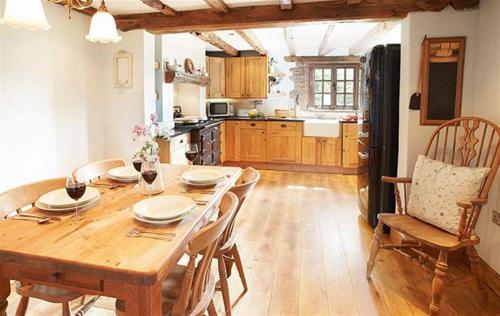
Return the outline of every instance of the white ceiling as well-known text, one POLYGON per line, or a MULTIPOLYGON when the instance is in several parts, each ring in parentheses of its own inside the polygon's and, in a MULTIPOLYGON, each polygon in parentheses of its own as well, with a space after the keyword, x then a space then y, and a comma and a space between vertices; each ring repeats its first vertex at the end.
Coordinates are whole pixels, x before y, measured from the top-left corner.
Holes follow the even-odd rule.
MULTIPOLYGON (((349 49, 353 46, 368 32, 375 27, 378 23, 374 22, 343 22, 341 23, 334 23, 335 27, 331 34, 329 43, 333 49, 327 56, 338 56, 349 55, 349 49)), ((288 27, 293 30, 294 37, 294 41, 297 52, 296 56, 317 56, 320 45, 328 28, 331 23, 318 23, 288 27)), ((260 29, 252 29, 253 32, 263 45, 265 49, 269 51, 270 55, 288 55, 288 50, 284 34, 283 28, 262 28, 260 29)), ((229 44, 238 50, 249 50, 253 49, 234 31, 215 31, 214 33, 220 37, 229 44)), ((368 40, 368 45, 384 44, 389 43, 400 43, 400 27, 396 26, 393 30, 380 37, 374 37, 372 41, 368 40)), ((208 43, 206 46, 207 51, 221 51, 208 43)))
MULTIPOLYGON (((155 12, 157 11, 144 4, 139 0, 106 0, 106 5, 111 14, 116 15, 123 14, 142 13, 155 12)), ((209 7, 204 0, 160 0, 165 4, 178 11, 194 10, 199 9, 207 9, 209 7)), ((261 5, 278 5, 280 0, 223 0, 229 7, 252 6, 261 5)), ((329 0, 294 0, 294 3, 316 2, 327 1, 329 0)), ((101 1, 94 1, 94 7, 98 8, 101 1)))

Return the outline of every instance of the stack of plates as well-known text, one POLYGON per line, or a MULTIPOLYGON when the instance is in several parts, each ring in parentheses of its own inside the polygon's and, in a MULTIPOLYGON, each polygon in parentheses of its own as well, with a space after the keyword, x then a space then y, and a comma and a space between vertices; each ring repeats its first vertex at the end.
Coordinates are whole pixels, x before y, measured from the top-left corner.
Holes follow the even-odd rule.
POLYGON ((189 215, 192 210, 196 208, 196 204, 193 200, 183 196, 171 195, 164 195, 146 199, 141 201, 134 205, 133 210, 133 216, 136 220, 155 225, 164 225, 180 221, 188 215, 189 215))
POLYGON ((111 179, 121 182, 133 182, 137 181, 139 177, 139 173, 135 170, 133 166, 123 166, 125 167, 120 167, 114 168, 108 171, 108 177, 111 179))
POLYGON ((100 199, 100 195, 99 191, 95 188, 87 187, 84 195, 76 202, 69 197, 65 189, 58 189, 47 193, 43 195, 35 202, 35 206, 40 209, 48 211, 61 212, 74 211, 77 204, 79 208, 83 208, 92 204, 100 199))
POLYGON ((198 186, 202 187, 207 186, 211 186, 215 185, 226 178, 226 174, 222 170, 210 169, 194 169, 183 173, 180 179, 183 183, 193 186, 198 186))

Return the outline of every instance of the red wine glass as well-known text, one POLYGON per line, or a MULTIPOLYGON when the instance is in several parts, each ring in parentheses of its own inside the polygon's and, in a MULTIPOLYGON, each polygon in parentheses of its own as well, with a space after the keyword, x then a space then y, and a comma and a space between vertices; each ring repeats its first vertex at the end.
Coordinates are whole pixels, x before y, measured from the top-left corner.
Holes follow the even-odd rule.
POLYGON ((67 194, 69 195, 71 199, 75 200, 75 213, 72 217, 72 220, 78 220, 80 219, 80 215, 78 211, 78 201, 84 194, 86 190, 86 186, 85 182, 80 182, 76 179, 71 176, 66 178, 66 182, 66 186, 65 186, 67 194))
POLYGON ((148 184, 149 190, 149 197, 151 197, 152 193, 152 184, 155 180, 157 178, 158 172, 156 169, 156 163, 153 163, 144 161, 143 163, 142 161, 141 172, 142 177, 147 184, 148 184))
POLYGON ((198 144, 188 144, 186 147, 185 156, 189 161, 192 169, 192 167, 199 154, 198 144))

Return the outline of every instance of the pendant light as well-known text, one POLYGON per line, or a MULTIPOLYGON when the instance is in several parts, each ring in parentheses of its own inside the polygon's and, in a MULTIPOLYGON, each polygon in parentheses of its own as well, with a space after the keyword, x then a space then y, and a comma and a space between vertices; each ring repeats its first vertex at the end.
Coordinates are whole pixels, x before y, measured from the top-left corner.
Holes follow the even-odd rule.
POLYGON ((46 30, 51 27, 47 22, 44 10, 42 5, 41 0, 6 0, 4 15, 0 22, 0 24, 16 28, 23 28, 29 30, 46 30))
POLYGON ((116 43, 121 41, 122 37, 118 35, 116 24, 114 18, 108 11, 105 5, 104 0, 102 0, 99 8, 97 12, 93 15, 91 20, 89 34, 86 35, 86 39, 91 42, 110 43, 116 43))

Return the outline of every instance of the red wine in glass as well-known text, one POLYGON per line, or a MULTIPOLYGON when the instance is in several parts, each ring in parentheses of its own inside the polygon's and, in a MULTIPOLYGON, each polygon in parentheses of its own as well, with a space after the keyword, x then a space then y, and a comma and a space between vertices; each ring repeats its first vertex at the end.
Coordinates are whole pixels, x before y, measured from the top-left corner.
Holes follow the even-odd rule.
POLYGON ((153 170, 146 170, 141 173, 144 180, 150 185, 153 183, 157 176, 157 171, 153 170))
POLYGON ((190 162, 191 167, 194 163, 199 154, 198 145, 196 144, 189 144, 186 148, 185 154, 186 160, 187 158, 190 162))
POLYGON ((86 186, 85 182, 80 182, 72 177, 68 177, 66 180, 66 186, 65 186, 67 194, 69 195, 71 199, 75 200, 75 213, 72 219, 77 221, 80 217, 78 211, 78 200, 84 195, 86 190, 86 186))
POLYGON ((133 160, 133 164, 134 168, 137 172, 141 172, 142 160, 133 160))

